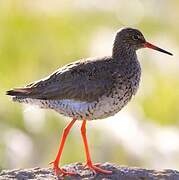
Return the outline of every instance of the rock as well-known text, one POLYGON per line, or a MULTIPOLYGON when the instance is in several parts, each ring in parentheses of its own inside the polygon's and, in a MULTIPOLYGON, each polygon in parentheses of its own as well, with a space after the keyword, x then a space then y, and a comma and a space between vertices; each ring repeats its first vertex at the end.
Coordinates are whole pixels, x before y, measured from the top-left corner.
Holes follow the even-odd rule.
POLYGON ((54 171, 50 168, 40 168, 22 169, 6 170, 2 170, 0 173, 0 180, 34 180, 32 179, 39 180, 82 180, 91 180, 95 179, 104 180, 179 180, 179 172, 175 170, 167 169, 159 171, 157 170, 150 170, 141 168, 129 167, 124 167, 109 163, 105 163, 100 165, 100 167, 107 170, 111 170, 113 173, 110 175, 102 174, 93 172, 88 169, 84 169, 83 165, 80 163, 75 163, 73 164, 65 165, 64 168, 68 171, 76 172, 78 175, 74 176, 56 177, 53 172, 54 171))

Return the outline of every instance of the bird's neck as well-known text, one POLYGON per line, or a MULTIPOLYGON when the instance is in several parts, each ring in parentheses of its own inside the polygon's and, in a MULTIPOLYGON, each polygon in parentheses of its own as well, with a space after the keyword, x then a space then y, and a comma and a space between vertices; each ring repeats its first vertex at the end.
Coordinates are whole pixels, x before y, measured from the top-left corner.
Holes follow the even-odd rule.
POLYGON ((137 57, 136 50, 130 47, 125 44, 121 43, 121 44, 114 42, 112 53, 112 58, 116 61, 118 61, 118 63, 130 63, 132 61, 137 60, 137 57))

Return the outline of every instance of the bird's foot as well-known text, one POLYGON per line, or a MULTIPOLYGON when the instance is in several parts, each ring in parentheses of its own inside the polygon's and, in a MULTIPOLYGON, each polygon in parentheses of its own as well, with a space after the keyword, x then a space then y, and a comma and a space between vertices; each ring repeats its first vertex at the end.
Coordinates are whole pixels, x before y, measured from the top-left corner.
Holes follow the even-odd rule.
POLYGON ((98 172, 99 173, 108 174, 112 174, 112 171, 105 170, 100 168, 99 166, 102 164, 100 163, 93 164, 92 162, 87 162, 84 167, 86 168, 84 169, 89 169, 93 171, 94 173, 98 172))
POLYGON ((63 168, 61 168, 59 167, 57 162, 53 161, 54 162, 50 162, 49 165, 53 165, 53 169, 56 176, 60 176, 58 175, 63 176, 73 176, 78 174, 74 172, 69 172, 67 171, 63 168))

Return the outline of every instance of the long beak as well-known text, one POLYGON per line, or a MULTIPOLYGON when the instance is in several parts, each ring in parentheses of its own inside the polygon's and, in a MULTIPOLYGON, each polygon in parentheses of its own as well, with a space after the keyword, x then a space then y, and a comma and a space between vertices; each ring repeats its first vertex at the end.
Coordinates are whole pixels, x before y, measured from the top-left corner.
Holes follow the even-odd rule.
POLYGON ((148 42, 145 42, 144 44, 144 48, 148 48, 156 50, 167 54, 172 56, 173 54, 156 46, 148 42))

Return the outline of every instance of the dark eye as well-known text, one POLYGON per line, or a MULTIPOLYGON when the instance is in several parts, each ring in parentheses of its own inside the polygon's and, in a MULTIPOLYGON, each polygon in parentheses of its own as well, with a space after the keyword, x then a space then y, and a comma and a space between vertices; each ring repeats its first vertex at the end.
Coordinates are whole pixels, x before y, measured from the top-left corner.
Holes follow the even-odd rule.
POLYGON ((132 36, 133 40, 139 40, 141 38, 137 35, 134 35, 132 36))

